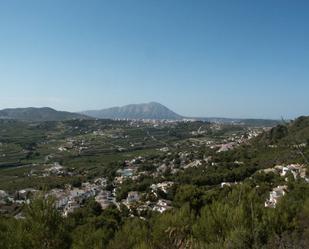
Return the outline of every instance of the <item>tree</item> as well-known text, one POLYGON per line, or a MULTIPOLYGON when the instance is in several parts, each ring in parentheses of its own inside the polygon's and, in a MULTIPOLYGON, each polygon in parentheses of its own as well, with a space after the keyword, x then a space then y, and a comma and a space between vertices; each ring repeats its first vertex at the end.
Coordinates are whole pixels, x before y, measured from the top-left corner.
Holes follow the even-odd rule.
POLYGON ((110 249, 130 249, 135 247, 138 248, 142 248, 146 246, 144 245, 148 245, 149 237, 149 233, 148 228, 146 222, 137 218, 132 218, 127 220, 120 230, 116 233, 115 238, 115 239, 111 241, 109 248, 110 249))
POLYGON ((55 208, 54 204, 54 200, 50 198, 40 197, 36 197, 25 209, 26 222, 24 223, 25 241, 26 248, 39 249, 45 248, 46 249, 50 249, 69 248, 70 241, 64 225, 64 221, 59 212, 55 208))
POLYGON ((203 191, 202 191, 197 187, 193 185, 183 185, 178 188, 174 199, 177 206, 180 207, 185 204, 188 203, 191 209, 197 212, 199 212, 200 209, 203 205, 203 198, 202 200, 203 191))
POLYGON ((177 249, 190 248, 193 246, 192 229, 192 225, 196 219, 190 210, 189 205, 184 205, 181 209, 170 212, 166 212, 156 217, 151 225, 152 225, 152 239, 154 248, 159 249, 177 249))

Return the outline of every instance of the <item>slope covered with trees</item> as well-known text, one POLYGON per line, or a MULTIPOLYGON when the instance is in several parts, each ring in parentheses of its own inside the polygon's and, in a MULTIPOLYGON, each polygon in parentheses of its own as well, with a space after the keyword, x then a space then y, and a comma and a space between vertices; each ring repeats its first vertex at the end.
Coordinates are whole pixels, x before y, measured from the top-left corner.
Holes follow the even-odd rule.
MULTIPOLYGON (((0 248, 21 248, 25 249, 58 248, 79 249, 90 248, 99 249, 103 248, 112 249, 171 249, 200 248, 211 249, 232 248, 277 249, 290 248, 294 249, 309 248, 309 186, 307 178, 295 178, 288 175, 284 177, 272 172, 266 172, 262 169, 271 168, 278 164, 300 163, 306 166, 308 175, 308 164, 309 148, 308 144, 309 134, 309 117, 301 117, 293 122, 278 126, 262 134, 251 142, 229 151, 220 153, 212 152, 214 164, 206 169, 202 166, 188 169, 175 175, 165 174, 165 180, 173 180, 176 184, 165 198, 173 200, 173 209, 163 213, 147 212, 142 215, 133 207, 130 211, 124 206, 117 207, 113 206, 103 210, 94 200, 89 200, 83 207, 64 219, 53 207, 53 200, 39 197, 24 208, 25 219, 18 219, 7 217, 0 217, 0 248), (275 208, 265 208, 265 201, 269 196, 270 190, 279 185, 287 185, 288 192, 280 199, 275 208), (231 186, 221 187, 221 182, 235 182, 239 183, 231 186)), ((138 187, 129 183, 123 187, 134 188, 138 187)))

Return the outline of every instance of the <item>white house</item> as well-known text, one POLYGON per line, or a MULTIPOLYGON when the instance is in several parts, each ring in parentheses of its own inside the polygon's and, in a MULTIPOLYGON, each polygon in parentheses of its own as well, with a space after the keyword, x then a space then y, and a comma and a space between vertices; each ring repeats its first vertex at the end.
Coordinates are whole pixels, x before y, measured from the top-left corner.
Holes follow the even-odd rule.
POLYGON ((128 204, 129 203, 136 202, 140 200, 140 196, 138 192, 136 191, 133 191, 129 192, 126 200, 128 204))
POLYGON ((278 203, 279 199, 285 195, 287 190, 287 186, 285 185, 281 186, 278 186, 271 191, 270 194, 269 198, 265 203, 265 207, 268 207, 275 208, 277 203, 278 203))

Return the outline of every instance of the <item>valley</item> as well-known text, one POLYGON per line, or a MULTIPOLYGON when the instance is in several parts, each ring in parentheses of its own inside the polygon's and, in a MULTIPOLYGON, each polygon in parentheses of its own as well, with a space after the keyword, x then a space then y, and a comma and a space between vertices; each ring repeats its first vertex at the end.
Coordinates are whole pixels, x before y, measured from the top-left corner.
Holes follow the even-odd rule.
MULTIPOLYGON (((136 223, 142 227, 147 224, 156 229, 154 222, 177 215, 185 215, 182 219, 187 219, 191 214, 194 230, 211 206, 220 204, 224 200, 230 201, 230 209, 237 211, 238 206, 233 206, 233 194, 247 192, 243 205, 248 205, 246 198, 255 198, 256 208, 262 216, 274 211, 279 216, 281 207, 287 201, 300 193, 298 188, 303 188, 303 196, 298 201, 305 201, 308 191, 308 161, 309 119, 304 116, 292 122, 272 127, 235 124, 212 123, 203 121, 139 120, 80 120, 29 122, 13 120, 0 120, 0 212, 2 217, 17 222, 29 219, 27 210, 40 201, 52 200, 53 207, 66 222, 77 222, 76 215, 82 215, 82 225, 75 225, 72 229, 77 232, 84 226, 90 226, 89 221, 95 219, 105 219, 110 211, 118 213, 120 230, 116 227, 106 243, 111 249, 121 241, 117 237, 124 233, 123 229, 136 223)), ((199 237, 201 227, 196 232, 189 230, 189 235, 195 237, 197 241, 192 244, 197 248, 208 242, 199 237)), ((164 245, 175 242, 168 237, 162 242, 164 245)), ((273 240, 272 234, 276 231, 270 231, 269 241, 273 240)), ((151 243, 160 243, 153 236, 151 243)), ((293 218, 298 212, 290 210, 293 218)), ((225 212, 217 207, 216 212, 225 212)), ((215 225, 208 231, 214 232, 215 225)), ((211 239, 217 243, 226 243, 211 239)), ((253 243, 263 243, 258 240, 253 243)), ((183 234, 185 240, 189 239, 183 234)), ((109 229, 111 224, 106 224, 109 229)), ((105 229, 103 224, 100 229, 105 229)))

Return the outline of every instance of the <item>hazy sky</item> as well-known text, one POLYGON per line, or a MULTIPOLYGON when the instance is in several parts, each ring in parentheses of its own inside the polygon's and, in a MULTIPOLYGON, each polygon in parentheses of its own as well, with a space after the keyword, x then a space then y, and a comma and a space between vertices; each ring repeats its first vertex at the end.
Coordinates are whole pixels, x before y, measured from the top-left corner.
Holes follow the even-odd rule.
POLYGON ((130 0, 19 0, 0 0, 0 109, 8 107, 49 106, 62 110, 76 111, 109 107, 117 105, 154 101, 160 102, 178 113, 189 116, 215 116, 238 117, 277 118, 282 116, 289 118, 301 115, 309 115, 309 0, 302 0, 130 0))

